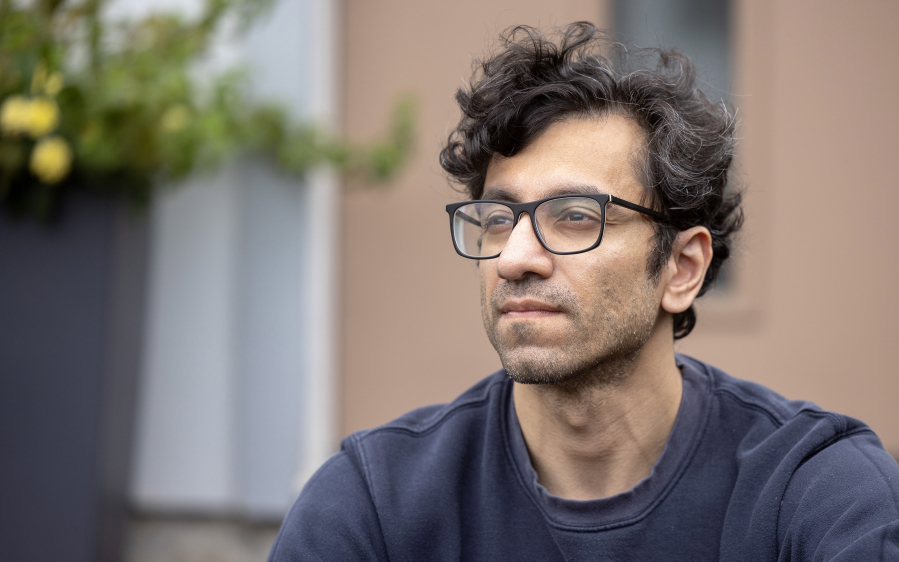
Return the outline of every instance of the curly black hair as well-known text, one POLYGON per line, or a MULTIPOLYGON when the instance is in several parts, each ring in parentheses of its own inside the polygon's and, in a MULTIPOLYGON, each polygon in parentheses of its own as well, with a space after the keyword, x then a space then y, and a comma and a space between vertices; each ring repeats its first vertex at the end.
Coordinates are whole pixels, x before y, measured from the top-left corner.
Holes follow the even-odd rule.
MULTIPOLYGON (((693 65, 687 57, 675 51, 644 49, 630 53, 588 22, 576 22, 548 37, 542 31, 522 25, 502 33, 499 52, 477 62, 468 88, 460 88, 455 96, 463 115, 440 155, 441 166, 474 200, 482 196, 488 165, 495 156, 510 157, 520 152, 551 125, 572 117, 595 117, 614 112, 635 120, 647 134, 644 155, 635 167, 646 189, 642 203, 667 214, 671 220, 655 223, 655 245, 647 265, 649 274, 657 280, 671 253, 677 232, 695 226, 705 226, 711 232, 713 257, 698 295, 706 293, 715 281, 743 221, 740 191, 728 188, 728 170, 733 160, 735 119, 724 103, 714 104, 699 90, 693 65)), ((697 321, 694 306, 674 316, 674 339, 688 336, 697 321)))

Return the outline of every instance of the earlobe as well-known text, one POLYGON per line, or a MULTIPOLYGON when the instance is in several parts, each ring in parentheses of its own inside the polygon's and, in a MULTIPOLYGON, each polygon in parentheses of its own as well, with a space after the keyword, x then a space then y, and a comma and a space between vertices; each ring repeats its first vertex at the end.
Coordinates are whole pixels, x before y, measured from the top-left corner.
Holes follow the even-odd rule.
POLYGON ((663 280, 665 285, 661 303, 663 310, 673 314, 685 311, 693 302, 702 286, 706 272, 711 262, 713 253, 711 245, 711 235, 706 227, 693 227, 679 233, 674 243, 663 280))

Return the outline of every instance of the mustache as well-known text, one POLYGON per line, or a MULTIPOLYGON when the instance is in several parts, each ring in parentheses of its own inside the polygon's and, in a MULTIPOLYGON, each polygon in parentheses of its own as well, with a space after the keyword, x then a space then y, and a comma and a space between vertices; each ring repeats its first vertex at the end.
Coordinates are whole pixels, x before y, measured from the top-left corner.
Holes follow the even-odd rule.
POLYGON ((507 300, 528 298, 540 301, 558 308, 563 312, 575 312, 579 309, 576 298, 571 291, 554 286, 545 281, 530 277, 524 279, 499 283, 495 288, 490 299, 491 307, 497 311, 507 300))

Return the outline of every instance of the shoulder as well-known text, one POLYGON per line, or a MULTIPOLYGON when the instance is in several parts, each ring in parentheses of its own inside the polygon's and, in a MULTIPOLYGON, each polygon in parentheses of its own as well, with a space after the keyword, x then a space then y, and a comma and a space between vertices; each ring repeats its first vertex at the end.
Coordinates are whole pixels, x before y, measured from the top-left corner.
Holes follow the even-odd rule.
POLYGON ((713 367, 688 357, 678 356, 684 367, 695 370, 706 383, 711 406, 707 437, 717 454, 729 455, 734 469, 734 484, 722 547, 723 558, 738 560, 740 552, 778 551, 789 560, 899 560, 899 466, 886 452, 874 432, 859 420, 823 409, 811 402, 788 399, 761 385, 732 377, 713 367))
POLYGON ((745 439, 744 447, 756 447, 763 441, 768 441, 768 445, 789 446, 803 440, 809 448, 809 453, 836 440, 859 433, 872 433, 867 425, 854 418, 825 410, 812 402, 788 399, 763 385, 731 376, 717 368, 687 356, 678 355, 679 364, 700 374, 707 382, 707 392, 711 396, 712 414, 720 425, 724 423, 730 431, 740 433, 740 438, 745 439))
POLYGON ((484 432, 493 429, 494 414, 505 407, 504 400, 510 387, 509 379, 502 370, 480 381, 449 404, 435 405, 414 410, 384 425, 352 434, 342 442, 342 448, 353 460, 368 479, 375 477, 374 471, 379 467, 401 464, 411 472, 417 462, 435 463, 440 462, 445 463, 446 459, 439 459, 447 455, 458 455, 461 443, 467 446, 482 437, 484 432))
POLYGON ((710 398, 710 430, 716 440, 730 439, 739 465, 744 469, 759 469, 777 464, 782 474, 791 474, 809 459, 841 440, 857 437, 862 441, 871 440, 882 450, 879 441, 870 428, 860 420, 823 409, 812 402, 788 399, 762 385, 733 377, 716 368, 686 356, 678 356, 679 361, 686 367, 700 373, 707 382, 707 391, 710 398))
POLYGON ((380 427, 355 433, 343 440, 340 452, 325 463, 308 482, 286 518, 272 552, 269 562, 284 562, 296 560, 387 560, 389 553, 406 552, 407 558, 454 538, 452 533, 435 533, 431 526, 420 523, 442 521, 447 529, 453 519, 447 517, 458 495, 454 486, 462 482, 475 450, 485 441, 485 434, 498 431, 497 424, 489 421, 505 403, 503 399, 509 388, 508 378, 502 370, 479 382, 451 403, 414 410, 380 427))
POLYGON ((778 536, 783 550, 791 551, 793 559, 899 560, 899 465, 886 453, 877 437, 871 431, 847 436, 833 441, 805 459, 795 470, 783 494, 778 525, 778 536))
POLYGON ((269 556, 269 562, 293 562, 301 560, 387 560, 386 548, 379 530, 378 518, 361 475, 345 452, 340 452, 325 462, 307 483, 285 518, 269 556))

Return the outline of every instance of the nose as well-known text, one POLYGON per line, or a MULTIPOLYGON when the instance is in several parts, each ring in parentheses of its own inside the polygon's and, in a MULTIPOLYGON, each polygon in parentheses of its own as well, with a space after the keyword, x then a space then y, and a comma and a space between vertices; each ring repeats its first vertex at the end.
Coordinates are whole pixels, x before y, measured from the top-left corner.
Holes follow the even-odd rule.
POLYGON ((544 248, 538 239, 532 225, 531 220, 527 213, 521 213, 518 221, 497 260, 497 274, 502 278, 508 280, 522 279, 529 274, 535 274, 543 278, 549 277, 553 270, 553 255, 544 248))

